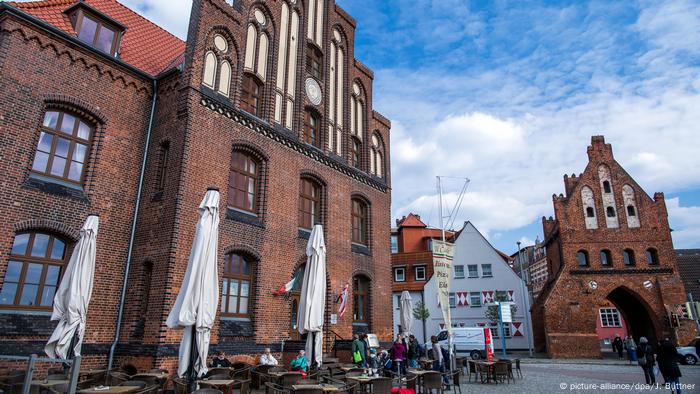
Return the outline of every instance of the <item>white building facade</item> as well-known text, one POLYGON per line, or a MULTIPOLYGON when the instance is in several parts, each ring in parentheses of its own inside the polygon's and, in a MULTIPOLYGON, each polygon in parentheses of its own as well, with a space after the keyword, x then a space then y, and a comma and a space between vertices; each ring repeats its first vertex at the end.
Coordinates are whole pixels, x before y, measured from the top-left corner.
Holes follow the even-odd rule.
MULTIPOLYGON (((466 222, 455 242, 455 247, 450 294, 451 319, 453 327, 490 327, 494 340, 494 347, 499 350, 502 343, 497 325, 486 316, 488 305, 500 297, 514 303, 517 308, 512 323, 504 325, 507 350, 527 350, 532 339, 531 323, 528 319, 527 290, 524 283, 508 264, 507 257, 496 250, 470 222, 466 222)), ((438 303, 436 281, 433 276, 424 287, 426 305, 430 312, 430 317, 426 323, 427 336, 438 334, 445 326, 438 303)))

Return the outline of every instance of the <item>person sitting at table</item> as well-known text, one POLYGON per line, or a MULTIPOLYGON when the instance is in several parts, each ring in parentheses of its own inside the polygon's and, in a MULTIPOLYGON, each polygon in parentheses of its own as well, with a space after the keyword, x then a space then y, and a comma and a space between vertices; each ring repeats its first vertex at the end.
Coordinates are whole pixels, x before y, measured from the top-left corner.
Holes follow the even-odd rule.
POLYGON ((277 366, 278 362, 272 354, 270 348, 265 348, 263 353, 260 357, 259 363, 262 365, 277 366))
POLYGON ((212 366, 216 368, 220 367, 224 368, 228 368, 232 367, 232 365, 230 361, 225 357, 225 354, 223 350, 218 350, 215 357, 214 357, 212 362, 212 366))
POLYGON ((304 350, 300 350, 296 358, 293 359, 290 364, 290 370, 294 372, 295 371, 300 371, 304 377, 308 370, 308 366, 304 350))
POLYGON ((392 362, 387 351, 385 350, 381 350, 377 361, 378 365, 378 369, 392 370, 391 369, 392 365, 392 362))

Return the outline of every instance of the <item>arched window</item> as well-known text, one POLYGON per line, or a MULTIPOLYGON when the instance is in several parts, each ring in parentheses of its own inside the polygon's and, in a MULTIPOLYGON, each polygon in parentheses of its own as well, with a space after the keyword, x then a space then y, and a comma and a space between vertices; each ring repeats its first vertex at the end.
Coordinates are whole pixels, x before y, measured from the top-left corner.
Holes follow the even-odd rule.
POLYGON ((577 257, 578 265, 581 267, 586 267, 590 265, 587 251, 583 250, 577 252, 577 257))
POLYGON ((32 166, 32 172, 45 176, 55 178, 75 184, 81 184, 85 171, 85 165, 89 156, 90 141, 93 133, 93 128, 87 121, 67 112, 55 110, 46 110, 32 166))
POLYGON ((345 53, 343 47, 344 43, 343 36, 338 29, 334 29, 330 45, 329 64, 328 70, 329 74, 329 85, 328 128, 328 150, 338 155, 342 155, 342 146, 343 138, 345 94, 344 90, 345 84, 345 53))
POLYGON ((352 136, 351 143, 351 150, 350 154, 351 160, 351 165, 356 168, 361 168, 361 158, 362 146, 360 141, 356 138, 352 136))
POLYGON ((365 115, 365 110, 364 93, 360 85, 356 81, 352 86, 352 93, 350 105, 351 121, 351 133, 362 141, 363 137, 365 115))
POLYGON ((265 82, 267 77, 267 69, 269 42, 269 37, 265 31, 268 25, 268 20, 262 10, 255 8, 252 13, 252 19, 247 31, 246 49, 244 65, 244 70, 255 74, 261 81, 265 82))
POLYGON ((610 182, 606 180, 607 181, 603 181, 603 185, 604 193, 611 193, 611 189, 610 182))
POLYGON ((242 81, 241 102, 241 109, 253 115, 260 116, 261 108, 260 101, 262 88, 262 84, 255 76, 245 73, 242 81))
POLYGON ((370 318, 369 279, 364 276, 358 275, 353 278, 353 323, 365 324, 369 324, 370 318))
POLYGON ((298 322, 299 304, 305 269, 305 264, 301 264, 295 271, 293 275, 295 279, 294 285, 290 292, 291 309, 290 324, 290 337, 294 340, 300 340, 301 336, 298 330, 298 322))
POLYGON ((307 38, 319 46, 323 46, 323 41, 322 37, 324 24, 324 0, 309 0, 307 5, 308 9, 307 20, 307 38))
POLYGON ((634 206, 630 205, 628 205, 627 208, 627 215, 631 217, 636 216, 636 212, 634 206))
POLYGON ((581 201, 584 208, 585 216, 585 223, 586 229, 597 229, 598 225, 596 215, 594 194, 592 189, 588 186, 584 186, 581 190, 581 201))
POLYGON ((589 218, 594 218, 595 216, 595 212, 593 207, 587 207, 586 210, 586 216, 589 218))
POLYGON ((322 55, 320 51, 314 45, 308 45, 306 53, 306 70, 307 74, 319 80, 322 80, 322 55))
POLYGON ((606 209, 606 211, 607 217, 612 218, 616 217, 615 209, 613 207, 609 206, 606 209))
POLYGON ((351 214, 352 222, 352 242, 357 244, 364 245, 368 245, 368 205, 362 200, 358 198, 352 198, 352 210, 351 214))
POLYGON ((228 201, 228 205, 237 209, 253 213, 257 213, 257 207, 260 172, 260 163, 250 155, 244 152, 238 150, 234 150, 232 156, 230 170, 228 201))
POLYGON ((232 68, 230 62, 225 57, 230 55, 230 46, 228 41, 222 34, 214 34, 212 40, 213 48, 205 54, 204 66, 202 84, 229 98, 232 75, 232 68))
POLYGON ((277 70, 274 117, 275 123, 282 124, 288 129, 292 129, 295 103, 296 87, 297 59, 299 38, 300 20, 299 12, 295 9, 290 9, 290 5, 286 2, 282 2, 282 7, 279 40, 279 49, 277 70))
POLYGON ((628 184, 624 184, 622 188, 622 193, 623 203, 626 208, 627 220, 627 224, 629 228, 640 228, 640 219, 637 213, 636 201, 634 188, 628 184))
POLYGON ((627 266, 634 266, 636 263, 634 251, 630 249, 626 249, 623 251, 624 263, 627 266))
POLYGON ((650 248, 646 250, 646 255, 647 261, 649 265, 657 265, 659 264, 659 260, 658 251, 654 248, 650 248))
POLYGON ((224 256, 224 267, 222 285, 220 310, 222 316, 229 317, 250 317, 249 301, 252 296, 251 292, 252 288, 253 274, 253 262, 249 258, 237 253, 230 253, 224 256))
POLYGON ((371 173, 379 177, 384 177, 384 150, 383 143, 378 135, 374 134, 372 137, 372 146, 370 154, 370 165, 371 173))
POLYGON ((309 178, 301 178, 300 186, 299 209, 299 228, 307 230, 311 230, 315 224, 320 223, 321 219, 321 199, 322 187, 316 182, 309 178))
POLYGON ((600 261, 602 266, 612 266, 613 264, 612 256, 610 251, 608 250, 602 250, 600 253, 600 261))
POLYGON ((39 232, 27 232, 16 234, 10 254, 0 296, 0 304, 28 309, 49 309, 53 304, 53 299, 56 292, 63 269, 66 263, 67 247, 65 240, 53 235, 39 232))
POLYGON ((320 121, 317 115, 308 109, 305 113, 304 133, 303 138, 306 143, 315 146, 320 146, 320 121))

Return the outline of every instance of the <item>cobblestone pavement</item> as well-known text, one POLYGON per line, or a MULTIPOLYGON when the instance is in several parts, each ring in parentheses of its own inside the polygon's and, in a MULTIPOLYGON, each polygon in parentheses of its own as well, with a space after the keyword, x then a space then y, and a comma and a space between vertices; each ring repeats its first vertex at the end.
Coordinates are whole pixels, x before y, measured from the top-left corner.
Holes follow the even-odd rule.
MULTIPOLYGON (((463 393, 598 393, 667 393, 671 392, 661 382, 657 388, 644 388, 644 378, 641 368, 635 365, 576 364, 550 363, 540 363, 533 364, 522 364, 522 369, 524 377, 508 384, 494 384, 462 383, 463 393)), ((682 393, 700 393, 700 366, 681 366, 682 376, 682 393)), ((663 382, 663 378, 659 377, 659 381, 663 382)))

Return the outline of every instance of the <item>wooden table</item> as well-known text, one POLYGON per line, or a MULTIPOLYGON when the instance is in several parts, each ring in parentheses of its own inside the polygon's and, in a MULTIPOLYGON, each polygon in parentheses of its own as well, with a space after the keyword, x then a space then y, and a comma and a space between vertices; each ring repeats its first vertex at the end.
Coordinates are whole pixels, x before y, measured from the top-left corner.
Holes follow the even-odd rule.
POLYGON ((55 385, 62 384, 69 384, 69 380, 52 380, 48 381, 44 380, 32 380, 31 384, 30 393, 39 393, 43 389, 48 389, 55 385))
POLYGON ((135 386, 104 386, 104 389, 98 389, 98 387, 94 387, 87 389, 78 390, 77 393, 84 394, 109 393, 107 394, 126 394, 131 393, 142 390, 142 388, 135 386))
POLYGON ((295 391, 305 389, 317 390, 328 391, 338 391, 338 387, 332 385, 326 384, 300 384, 298 385, 292 385, 292 389, 295 391))
POLYGON ((164 385, 169 380, 170 376, 169 374, 161 372, 150 372, 146 373, 138 373, 130 377, 134 380, 139 380, 139 378, 148 378, 155 379, 158 383, 159 384, 164 385))
POLYGON ((479 365, 486 366, 487 368, 487 383, 489 383, 493 380, 495 381, 494 373, 493 369, 496 363, 497 362, 479 361, 474 361, 474 362, 477 366, 479 365))
POLYGON ((201 380, 197 382, 201 385, 204 386, 212 387, 220 389, 225 388, 221 391, 224 393, 230 393, 231 388, 235 384, 235 380, 229 379, 231 380, 201 380))
POLYGON ((352 380, 358 382, 361 388, 360 392, 366 392, 367 385, 372 384, 372 381, 376 379, 375 377, 367 376, 351 376, 353 377, 349 377, 345 378, 348 380, 352 380))

